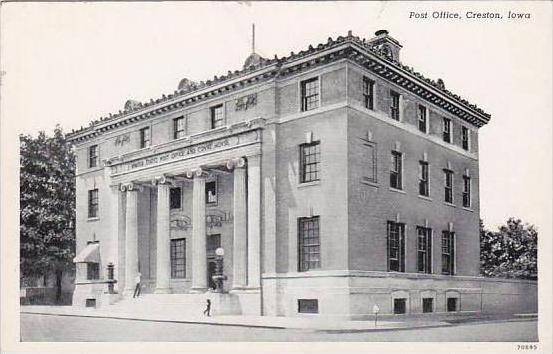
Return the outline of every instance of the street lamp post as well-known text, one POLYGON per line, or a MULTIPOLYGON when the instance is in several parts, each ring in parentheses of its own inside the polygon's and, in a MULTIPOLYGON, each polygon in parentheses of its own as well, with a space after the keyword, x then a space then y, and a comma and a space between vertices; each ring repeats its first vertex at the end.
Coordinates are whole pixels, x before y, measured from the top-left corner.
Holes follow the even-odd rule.
POLYGON ((113 294, 115 293, 114 288, 114 284, 118 282, 114 278, 114 264, 110 262, 107 266, 107 276, 108 292, 109 294, 113 294))
POLYGON ((222 293, 223 293, 223 280, 227 280, 227 276, 223 274, 224 249, 219 247, 215 250, 216 258, 216 264, 215 275, 212 276, 212 278, 215 283, 216 287, 215 292, 222 293))

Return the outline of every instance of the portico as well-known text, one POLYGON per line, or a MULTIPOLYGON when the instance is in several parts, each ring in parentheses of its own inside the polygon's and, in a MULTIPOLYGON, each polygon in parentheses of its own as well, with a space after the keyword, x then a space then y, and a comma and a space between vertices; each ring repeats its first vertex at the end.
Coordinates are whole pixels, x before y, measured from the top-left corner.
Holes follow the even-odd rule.
POLYGON ((145 154, 132 160, 124 156, 110 166, 112 186, 118 186, 117 192, 113 193, 113 198, 124 202, 123 220, 118 221, 124 225, 124 231, 120 227, 118 237, 124 245, 120 250, 119 259, 124 261, 124 271, 119 273, 124 295, 132 294, 135 284, 134 280, 140 270, 144 280, 151 282, 151 291, 160 294, 183 291, 172 286, 172 266, 171 241, 179 231, 171 225, 181 225, 184 229, 186 247, 190 247, 190 257, 185 257, 185 269, 191 267, 191 271, 183 281, 189 284, 184 292, 201 293, 208 291, 210 282, 208 244, 209 233, 217 232, 217 236, 233 246, 225 258, 229 279, 224 288, 231 291, 258 291, 260 286, 260 186, 261 176, 258 134, 250 130, 197 144, 190 144, 186 154, 179 159, 182 152, 166 152, 145 154), (153 195, 149 203, 155 207, 145 208, 150 215, 152 227, 149 231, 154 242, 139 242, 140 237, 145 238, 149 235, 139 235, 140 212, 138 200, 147 194, 153 195), (171 209, 171 188, 183 189, 183 205, 191 203, 191 207, 176 211, 171 209), (230 181, 232 187, 220 196, 212 196, 206 188, 206 183, 230 181), (152 263, 140 262, 139 244, 147 244, 151 247, 152 263), (230 232, 218 231, 219 224, 215 223, 216 213, 224 213, 230 232), (217 207, 213 207, 207 198, 217 197, 222 199, 217 207), (169 156, 171 163, 169 172, 162 156, 169 156), (186 160, 186 165, 181 167, 174 166, 182 159, 186 160), (233 140, 239 146, 229 148, 229 140, 233 140), (178 219, 187 219, 183 226, 178 219), (150 275, 143 274, 147 267, 150 275), (199 153, 199 157, 186 158, 199 153))

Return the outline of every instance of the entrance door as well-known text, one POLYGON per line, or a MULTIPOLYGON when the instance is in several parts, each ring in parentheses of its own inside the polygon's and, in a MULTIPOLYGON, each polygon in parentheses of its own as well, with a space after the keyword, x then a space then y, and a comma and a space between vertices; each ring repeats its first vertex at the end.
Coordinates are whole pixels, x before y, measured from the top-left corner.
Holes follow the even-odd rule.
POLYGON ((209 288, 215 289, 216 285, 212 278, 213 275, 215 275, 216 267, 216 259, 215 250, 221 246, 221 234, 213 234, 211 235, 207 235, 207 240, 206 244, 207 252, 207 276, 208 284, 209 288))
POLYGON ((207 267, 208 287, 214 289, 216 288, 216 285, 212 277, 215 275, 216 267, 216 261, 213 259, 209 259, 208 257, 207 267))

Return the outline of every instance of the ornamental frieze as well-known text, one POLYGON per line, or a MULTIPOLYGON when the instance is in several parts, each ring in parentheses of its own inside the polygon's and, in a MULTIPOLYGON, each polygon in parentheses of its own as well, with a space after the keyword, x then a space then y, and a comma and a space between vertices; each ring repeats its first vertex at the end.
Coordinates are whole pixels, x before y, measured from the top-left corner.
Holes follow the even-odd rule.
POLYGON ((183 230, 185 231, 192 228, 192 224, 191 219, 190 217, 181 213, 172 213, 170 217, 171 218, 170 223, 170 228, 176 230, 183 230))
MULTIPOLYGON (((208 228, 221 227, 227 223, 232 223, 233 219, 231 211, 226 211, 215 209, 211 209, 213 210, 209 210, 206 216, 206 225, 208 228)), ((181 212, 172 212, 170 218, 170 228, 173 230, 178 230, 187 231, 193 228, 193 225, 190 217, 186 215, 181 212)))
POLYGON ((231 212, 227 212, 220 210, 214 209, 216 210, 211 210, 207 212, 206 219, 206 226, 209 228, 217 227, 221 227, 224 223, 231 223, 233 219, 232 220, 232 216, 231 212))
POLYGON ((238 98, 235 101, 235 111, 245 111, 254 106, 257 104, 257 93, 254 93, 249 95, 238 98))

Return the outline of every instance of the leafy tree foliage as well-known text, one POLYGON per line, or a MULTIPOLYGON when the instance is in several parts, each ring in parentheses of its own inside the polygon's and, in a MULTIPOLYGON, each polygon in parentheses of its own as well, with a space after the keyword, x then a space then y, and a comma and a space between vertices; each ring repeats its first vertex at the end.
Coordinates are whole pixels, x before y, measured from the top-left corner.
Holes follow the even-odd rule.
POLYGON ((20 135, 20 268, 22 280, 56 273, 57 292, 56 296, 59 301, 61 294, 61 278, 64 271, 69 267, 73 267, 72 260, 75 255, 75 233, 74 229, 75 219, 75 158, 70 146, 67 142, 61 128, 57 126, 52 137, 48 137, 44 132, 40 132, 36 138, 28 135, 20 135))
POLYGON ((481 229, 481 235, 480 239, 481 247, 480 255, 481 265, 481 274, 485 276, 494 277, 533 279, 537 279, 537 241, 538 235, 537 231, 533 225, 525 224, 519 219, 509 218, 504 226, 499 227, 498 231, 493 231, 485 230, 482 222, 480 223, 481 229))

